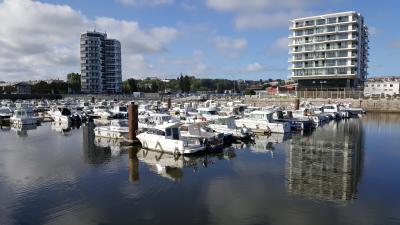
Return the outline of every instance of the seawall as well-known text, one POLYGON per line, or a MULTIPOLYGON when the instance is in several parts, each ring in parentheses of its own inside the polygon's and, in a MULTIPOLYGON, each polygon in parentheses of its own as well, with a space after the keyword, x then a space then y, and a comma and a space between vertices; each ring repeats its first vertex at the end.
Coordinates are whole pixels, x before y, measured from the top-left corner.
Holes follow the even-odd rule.
MULTIPOLYGON (((316 106, 337 102, 350 103, 352 107, 358 108, 359 106, 368 112, 381 112, 396 113, 400 113, 400 98, 389 99, 391 98, 373 99, 355 99, 351 98, 339 99, 334 99, 312 98, 300 98, 300 102, 307 101, 311 103, 316 106)), ((241 98, 245 103, 253 106, 262 107, 275 105, 280 106, 294 106, 295 98, 251 98, 245 97, 247 98, 241 98)), ((215 99, 219 100, 226 101, 221 99, 215 99)))

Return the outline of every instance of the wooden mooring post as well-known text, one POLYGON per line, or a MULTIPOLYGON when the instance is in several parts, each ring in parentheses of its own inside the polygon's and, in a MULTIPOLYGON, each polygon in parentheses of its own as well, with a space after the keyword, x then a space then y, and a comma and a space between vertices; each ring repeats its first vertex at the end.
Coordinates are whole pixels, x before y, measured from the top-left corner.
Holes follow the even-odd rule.
POLYGON ((138 129, 138 105, 133 102, 131 102, 131 103, 128 107, 128 127, 129 131, 128 138, 131 142, 132 141, 136 140, 136 136, 138 129))

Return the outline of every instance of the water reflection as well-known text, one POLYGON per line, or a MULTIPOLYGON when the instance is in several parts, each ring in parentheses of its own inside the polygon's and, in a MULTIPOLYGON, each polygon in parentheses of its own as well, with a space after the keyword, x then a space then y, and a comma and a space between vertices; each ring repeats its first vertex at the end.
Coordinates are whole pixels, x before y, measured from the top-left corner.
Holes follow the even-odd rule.
POLYGON ((51 122, 51 129, 56 132, 64 136, 68 136, 72 134, 71 129, 72 131, 70 124, 61 122, 51 122))
POLYGON ((34 130, 38 127, 37 126, 36 124, 32 124, 30 125, 11 125, 10 129, 13 131, 15 131, 18 136, 23 137, 27 137, 28 135, 28 131, 30 130, 34 130))
POLYGON ((364 135, 361 122, 355 119, 331 123, 319 128, 318 132, 305 137, 299 135, 294 137, 290 140, 286 160, 286 188, 289 193, 324 200, 350 200, 356 197, 358 183, 362 172, 364 135))
POLYGON ((94 133, 94 129, 95 125, 91 122, 90 122, 83 126, 82 132, 83 140, 83 149, 84 161, 90 164, 102 164, 109 161, 113 157, 121 156, 122 151, 128 149, 122 144, 124 144, 122 140, 100 137, 96 137, 94 133))
POLYGON ((271 154, 272 159, 274 156, 275 145, 279 143, 281 143, 290 138, 290 134, 286 134, 272 133, 272 134, 265 136, 256 136, 253 144, 246 144, 246 148, 247 146, 252 152, 257 153, 266 153, 271 154))
POLYGON ((111 152, 110 150, 106 148, 102 148, 95 145, 94 123, 88 123, 85 127, 84 125, 82 130, 83 138, 83 151, 84 161, 90 164, 102 164, 109 161, 111 157, 111 152))
POLYGON ((174 181, 178 181, 182 179, 184 175, 185 168, 191 168, 193 172, 197 172, 201 168, 207 168, 212 165, 218 160, 229 160, 236 157, 235 149, 231 147, 227 147, 222 152, 213 154, 193 155, 189 156, 185 155, 174 155, 157 151, 153 151, 141 148, 137 149, 138 150, 133 149, 129 150, 129 165, 130 181, 139 181, 139 161, 145 163, 150 170, 155 173, 163 177, 174 181))

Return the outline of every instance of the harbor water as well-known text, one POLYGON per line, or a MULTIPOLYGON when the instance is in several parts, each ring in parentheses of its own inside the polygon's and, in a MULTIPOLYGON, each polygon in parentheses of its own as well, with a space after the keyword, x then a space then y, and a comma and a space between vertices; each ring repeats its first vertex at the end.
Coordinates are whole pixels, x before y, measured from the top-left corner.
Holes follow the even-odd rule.
POLYGON ((92 124, 71 128, 53 123, 47 123, 26 129, 2 127, 0 133, 0 224, 186 224, 400 224, 400 114, 368 114, 363 117, 330 122, 308 133, 296 133, 289 135, 260 136, 255 139, 255 144, 233 144, 222 152, 208 155, 176 157, 133 147, 127 148, 114 141, 94 137, 92 124))

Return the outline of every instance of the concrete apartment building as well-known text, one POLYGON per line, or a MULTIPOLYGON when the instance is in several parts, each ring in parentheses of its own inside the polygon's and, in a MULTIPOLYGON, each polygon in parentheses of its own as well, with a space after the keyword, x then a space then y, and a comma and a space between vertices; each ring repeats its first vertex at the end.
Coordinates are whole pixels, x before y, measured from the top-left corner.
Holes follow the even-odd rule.
POLYGON ((399 95, 400 93, 400 77, 378 77, 374 78, 371 78, 366 81, 364 89, 364 96, 379 96, 383 95, 386 96, 390 96, 399 95))
POLYGON ((364 23, 364 19, 362 15, 353 11, 294 19, 291 21, 289 41, 290 67, 290 77, 298 83, 298 90, 331 88, 362 88, 363 84, 367 77, 368 47, 368 30, 364 23))
POLYGON ((122 79, 121 56, 121 45, 119 41, 114 39, 108 39, 106 33, 101 33, 94 31, 92 32, 88 32, 81 34, 80 41, 81 78, 82 88, 82 92, 94 94, 107 93, 111 94, 116 93, 122 93, 122 79))

